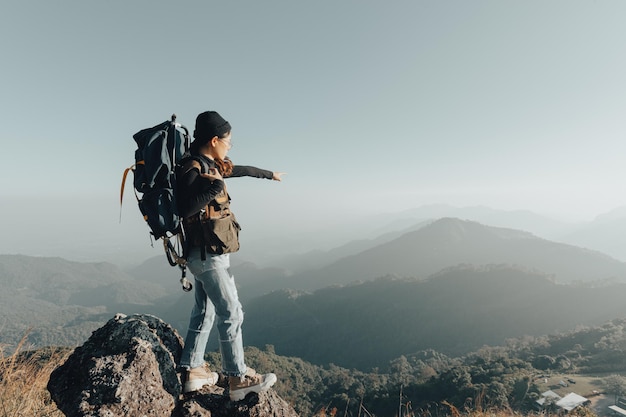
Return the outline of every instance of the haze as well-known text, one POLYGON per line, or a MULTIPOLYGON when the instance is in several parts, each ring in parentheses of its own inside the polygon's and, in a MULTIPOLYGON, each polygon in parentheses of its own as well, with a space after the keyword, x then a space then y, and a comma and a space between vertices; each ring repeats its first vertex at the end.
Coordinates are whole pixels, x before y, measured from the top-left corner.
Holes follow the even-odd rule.
POLYGON ((586 221, 625 205, 626 59, 626 28, 622 22, 626 7, 622 1, 449 1, 239 2, 235 3, 142 1, 114 3, 70 1, 54 2, 39 1, 4 4, 0 43, 3 54, 0 109, 4 121, 0 136, 4 158, 0 171, 0 202, 3 236, 0 252, 91 260, 137 261, 161 254, 160 242, 151 249, 146 225, 140 217, 129 180, 120 219, 119 196, 122 171, 134 162, 134 133, 177 114, 180 121, 192 128, 196 114, 209 109, 219 111, 233 126, 233 161, 288 173, 282 183, 250 179, 233 179, 229 183, 234 209, 243 224, 243 242, 270 257, 282 252, 323 249, 380 231, 407 210, 434 204, 485 206, 504 211, 527 210, 561 221, 586 221))

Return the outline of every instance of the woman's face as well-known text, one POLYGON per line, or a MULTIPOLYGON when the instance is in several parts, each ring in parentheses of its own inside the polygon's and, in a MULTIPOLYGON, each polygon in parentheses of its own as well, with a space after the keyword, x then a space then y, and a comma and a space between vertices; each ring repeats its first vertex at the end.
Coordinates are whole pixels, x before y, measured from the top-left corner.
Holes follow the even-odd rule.
POLYGON ((215 137, 212 142, 214 146, 213 145, 214 156, 222 160, 225 159, 228 152, 232 146, 231 139, 231 133, 229 132, 225 137, 219 138, 215 137))

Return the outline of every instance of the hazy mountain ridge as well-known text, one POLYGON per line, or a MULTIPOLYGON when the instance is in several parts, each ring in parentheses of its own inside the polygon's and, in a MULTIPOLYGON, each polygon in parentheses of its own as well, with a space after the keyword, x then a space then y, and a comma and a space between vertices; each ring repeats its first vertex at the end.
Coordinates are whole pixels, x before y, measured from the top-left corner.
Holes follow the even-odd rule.
POLYGON ((91 263, 75 262, 57 257, 34 257, 23 255, 0 255, 0 273, 3 278, 3 283, 13 288, 18 288, 41 285, 49 282, 52 276, 56 285, 80 285, 86 287, 128 279, 127 275, 114 265, 106 262, 91 263))
POLYGON ((439 273, 424 281, 386 278, 349 286, 322 289, 312 293, 288 291, 278 291, 253 300, 246 305, 247 318, 245 323, 246 341, 257 346, 272 344, 280 355, 297 356, 316 364, 332 362, 344 367, 365 369, 369 366, 382 366, 394 357, 429 348, 451 355, 462 355, 481 346, 502 344, 507 338, 544 334, 571 330, 578 325, 595 325, 626 314, 622 299, 626 284, 595 286, 588 284, 568 285, 558 284, 544 274, 505 265, 479 267, 456 267, 439 273))
POLYGON ((392 217, 397 217, 396 224, 403 224, 409 226, 418 222, 431 221, 442 218, 449 217, 473 221, 496 227, 508 228, 527 231, 538 236, 549 239, 558 236, 574 227, 575 223, 559 221, 527 210, 498 210, 483 206, 456 207, 444 204, 431 204, 393 214, 392 217))
POLYGON ((91 263, 73 262, 60 258, 30 257, 23 255, 0 255, 0 276, 5 289, 26 296, 48 301, 58 305, 70 305, 95 306, 127 303, 141 305, 149 304, 168 294, 158 283, 146 282, 138 283, 133 277, 112 264, 104 262, 91 263))
MULTIPOLYGON (((483 225, 477 222, 443 217, 417 230, 406 233, 395 239, 365 251, 344 257, 322 268, 260 284, 265 290, 282 288, 317 289, 330 285, 345 284, 358 280, 368 280, 391 274, 400 277, 425 278, 445 268, 461 264, 483 265, 488 264, 503 264, 520 265, 552 275, 560 282, 588 281, 610 279, 626 280, 626 264, 599 252, 547 240, 524 231, 483 225)), ((257 293, 263 292, 260 288, 257 293)))
POLYGON ((356 239, 328 250, 317 250, 311 251, 301 254, 295 254, 288 255, 275 259, 275 262, 288 270, 296 273, 319 268, 332 263, 340 259, 375 247, 395 239, 408 232, 419 229, 431 221, 422 221, 415 223, 411 223, 407 228, 404 224, 400 229, 393 225, 388 225, 391 232, 383 230, 373 238, 356 239))
MULTIPOLYGON (((242 262, 246 255, 246 251, 232 255, 232 270, 240 287, 240 295, 246 299, 282 288, 318 289, 328 285, 343 284, 356 280, 367 280, 390 274, 402 277, 426 277, 444 268, 464 263, 475 264, 505 263, 522 265, 552 274, 562 281, 582 281, 624 277, 623 263, 599 252, 541 238, 535 234, 515 229, 489 226, 472 221, 447 218, 418 223, 399 231, 387 232, 375 238, 352 241, 333 249, 283 258, 274 267, 264 267, 251 262, 242 262), (441 229, 419 239, 416 235, 425 233, 425 225, 441 224, 457 222, 456 226, 443 224, 441 229), (433 248, 428 239, 439 240, 439 248, 433 248), (465 246, 458 243, 464 235, 465 246), (526 242, 530 249, 523 247, 526 242)), ((139 278, 153 282, 162 280, 176 287, 179 273, 162 265, 168 265, 162 256, 145 263, 131 272, 139 278)), ((506 220, 519 215, 528 221, 542 217, 524 212, 505 212, 500 215, 506 220)), ((467 212, 483 213, 483 217, 494 214, 492 209, 476 208, 467 212)), ((424 216, 431 213, 425 208, 424 216)))
POLYGON ((600 216, 592 222, 582 225, 577 228, 560 237, 561 240, 576 245, 595 249, 621 260, 626 260, 626 217, 621 217, 622 210, 612 213, 608 213, 604 216, 600 216))
POLYGON ((40 346, 53 345, 62 345, 73 346, 89 337, 90 333, 108 320, 107 308, 103 306, 95 307, 88 307, 73 305, 60 305, 52 302, 13 292, 5 291, 0 297, 0 344, 15 345, 24 337, 28 337, 28 345, 40 346))
MULTIPOLYGON (((539 237, 553 241, 560 242, 602 252, 622 261, 626 261, 626 207, 619 207, 607 213, 598 215, 593 221, 561 221, 548 216, 537 214, 528 210, 502 210, 481 206, 456 207, 444 204, 433 204, 393 213, 384 213, 355 219, 352 224, 343 224, 334 230, 319 230, 320 234, 331 233, 341 236, 354 236, 346 242, 331 244, 332 249, 316 250, 321 253, 318 259, 321 263, 316 267, 321 267, 337 259, 333 257, 333 251, 353 241, 365 242, 378 239, 382 235, 392 233, 403 234, 412 230, 414 226, 428 223, 444 217, 450 217, 473 221, 496 227, 501 227, 527 231, 539 237), (613 226, 607 226, 608 221, 613 222, 613 226)), ((259 256, 261 252, 254 251, 250 259, 260 265, 289 265, 288 258, 298 259, 310 252, 291 254, 286 250, 287 255, 282 257, 263 255, 259 256)), ((284 251, 292 246, 270 239, 273 243, 273 252, 284 251)), ((253 246, 268 244, 264 242, 257 242, 253 246)), ((301 240, 308 240, 309 236, 301 236, 301 240)), ((244 257, 251 253, 249 249, 244 257)))
POLYGON ((525 230, 542 237, 550 239, 558 238, 578 227, 578 223, 569 223, 560 221, 525 210, 510 211, 493 209, 482 206, 456 207, 444 204, 432 204, 398 212, 384 212, 360 216, 351 216, 337 223, 329 223, 327 227, 318 229, 313 233, 300 233, 290 230, 287 235, 268 235, 257 237, 244 235, 243 250, 242 256, 261 267, 270 266, 279 266, 297 272, 312 268, 320 268, 344 256, 362 251, 378 245, 444 217, 451 217, 475 221, 494 226, 525 230))
POLYGON ((72 262, 61 258, 33 257, 22 255, 0 255, 0 282, 4 290, 0 293, 0 343, 15 344, 27 334, 29 342, 36 345, 49 344, 73 345, 82 341, 107 320, 118 310, 129 311, 142 310, 157 303, 169 293, 157 284, 146 282, 139 283, 131 276, 112 264, 103 262, 91 263, 72 262))

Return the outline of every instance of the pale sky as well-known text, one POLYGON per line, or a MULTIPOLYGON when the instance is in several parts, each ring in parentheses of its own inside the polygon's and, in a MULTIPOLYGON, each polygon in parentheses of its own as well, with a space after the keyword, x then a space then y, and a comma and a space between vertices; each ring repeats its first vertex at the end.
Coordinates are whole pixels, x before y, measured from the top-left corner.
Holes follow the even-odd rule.
POLYGON ((1 143, 4 160, 0 168, 0 204, 3 230, 12 236, 0 245, 0 252, 70 257, 67 251, 92 245, 104 254, 148 244, 147 230, 139 216, 129 180, 119 224, 119 193, 122 171, 134 162, 134 133, 177 114, 179 121, 192 128, 198 112, 216 110, 232 123, 234 148, 229 153, 234 162, 288 173, 282 183, 249 179, 233 179, 229 184, 235 210, 247 230, 258 238, 269 230, 296 233, 357 215, 400 211, 429 204, 482 205, 505 210, 522 209, 569 219, 588 219, 626 204, 626 75, 626 3, 622 1, 539 0, 377 1, 180 1, 5 1, 0 26, 0 85, 1 143))

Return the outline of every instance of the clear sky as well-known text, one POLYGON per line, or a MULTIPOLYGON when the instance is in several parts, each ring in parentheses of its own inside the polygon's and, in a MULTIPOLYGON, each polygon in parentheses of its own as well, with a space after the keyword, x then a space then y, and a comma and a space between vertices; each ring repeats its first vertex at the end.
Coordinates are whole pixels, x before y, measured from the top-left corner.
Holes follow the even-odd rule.
POLYGON ((122 1, 5 1, 0 24, 0 97, 2 164, 0 168, 0 204, 3 230, 9 232, 0 252, 68 256, 68 242, 82 249, 93 244, 105 254, 126 246, 147 245, 146 228, 139 217, 129 180, 121 224, 119 220, 119 189, 123 169, 133 163, 134 132, 166 120, 175 111, 180 121, 192 128, 197 113, 217 109, 233 125, 233 161, 288 173, 282 183, 234 178, 229 185, 240 220, 253 233, 276 229, 296 233, 353 215, 399 211, 428 204, 483 205, 499 209, 522 209, 569 218, 588 219, 626 204, 626 75, 626 2, 621 0, 323 1, 122 1))

